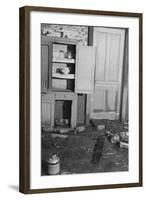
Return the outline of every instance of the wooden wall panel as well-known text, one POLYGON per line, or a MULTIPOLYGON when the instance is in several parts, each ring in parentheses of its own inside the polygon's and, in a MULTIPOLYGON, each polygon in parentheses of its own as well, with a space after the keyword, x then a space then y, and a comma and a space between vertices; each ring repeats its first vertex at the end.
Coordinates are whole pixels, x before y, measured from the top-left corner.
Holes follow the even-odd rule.
POLYGON ((53 93, 51 94, 43 94, 41 100, 41 124, 44 125, 54 126, 54 103, 55 105, 54 97, 53 93))
POLYGON ((50 104, 47 102, 42 102, 42 110, 41 114, 42 124, 45 125, 51 125, 51 104, 50 104))

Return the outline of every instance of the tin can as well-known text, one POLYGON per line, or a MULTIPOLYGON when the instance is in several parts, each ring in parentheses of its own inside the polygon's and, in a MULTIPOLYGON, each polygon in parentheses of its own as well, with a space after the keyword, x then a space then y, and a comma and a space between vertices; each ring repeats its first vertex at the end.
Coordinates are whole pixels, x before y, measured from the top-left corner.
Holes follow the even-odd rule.
POLYGON ((120 136, 118 134, 114 134, 111 138, 111 143, 115 144, 116 143, 120 141, 120 136))
POLYGON ((47 161, 48 169, 48 174, 51 175, 56 175, 60 173, 60 161, 59 157, 55 154, 54 154, 52 155, 51 155, 47 161))

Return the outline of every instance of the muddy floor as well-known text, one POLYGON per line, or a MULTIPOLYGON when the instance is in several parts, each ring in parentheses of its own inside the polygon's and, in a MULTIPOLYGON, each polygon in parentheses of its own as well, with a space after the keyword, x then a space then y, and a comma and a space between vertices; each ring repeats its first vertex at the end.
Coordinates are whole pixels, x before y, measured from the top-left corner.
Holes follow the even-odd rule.
POLYGON ((60 159, 60 174, 67 174, 88 173, 105 172, 109 172, 128 171, 128 149, 124 148, 120 148, 119 143, 112 143, 105 133, 108 131, 110 131, 115 134, 119 133, 123 131, 127 131, 127 128, 124 123, 120 123, 119 121, 101 120, 96 120, 91 122, 90 126, 86 127, 84 131, 77 133, 73 131, 65 134, 56 133, 52 132, 42 132, 42 150, 41 154, 42 162, 42 175, 48 175, 47 170, 47 165, 46 160, 48 159, 48 155, 53 154, 57 154, 60 159), (100 126, 98 125, 103 125, 102 130, 99 130, 100 126))

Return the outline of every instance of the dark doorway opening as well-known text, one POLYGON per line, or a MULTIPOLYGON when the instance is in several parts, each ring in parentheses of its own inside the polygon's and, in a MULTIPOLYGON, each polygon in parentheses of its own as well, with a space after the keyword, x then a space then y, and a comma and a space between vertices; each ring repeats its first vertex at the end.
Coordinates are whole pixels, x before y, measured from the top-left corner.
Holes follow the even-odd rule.
POLYGON ((54 123, 56 127, 60 126, 61 127, 70 127, 71 125, 71 113, 72 101, 68 100, 56 100, 55 103, 55 111, 54 115, 55 123, 54 123))

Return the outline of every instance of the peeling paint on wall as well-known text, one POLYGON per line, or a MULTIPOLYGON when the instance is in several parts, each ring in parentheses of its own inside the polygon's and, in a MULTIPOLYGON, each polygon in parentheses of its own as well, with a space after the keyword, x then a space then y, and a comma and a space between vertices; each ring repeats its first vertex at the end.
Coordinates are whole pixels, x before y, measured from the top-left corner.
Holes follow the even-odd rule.
POLYGON ((59 25, 42 23, 41 26, 41 34, 43 35, 59 37, 67 38, 72 39, 78 40, 79 43, 77 43, 81 46, 86 46, 88 42, 88 28, 87 26, 83 26, 67 25, 59 25))

